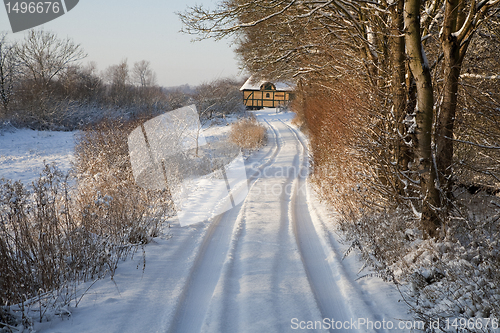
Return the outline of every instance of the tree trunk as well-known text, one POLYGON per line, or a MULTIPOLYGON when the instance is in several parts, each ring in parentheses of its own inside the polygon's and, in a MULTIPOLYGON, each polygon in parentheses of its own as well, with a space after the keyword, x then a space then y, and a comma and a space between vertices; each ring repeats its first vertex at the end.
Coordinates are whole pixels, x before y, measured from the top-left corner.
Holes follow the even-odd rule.
MULTIPOLYGON (((409 150, 405 140, 406 132, 405 120, 406 116, 407 94, 406 87, 405 42, 403 33, 404 29, 404 23, 403 14, 404 4, 403 0, 399 0, 396 5, 391 8, 391 15, 392 21, 391 32, 391 36, 392 70, 392 91, 395 121, 396 136, 395 143, 395 152, 398 172, 408 170, 408 164, 410 161, 409 150)), ((397 180, 396 188, 400 196, 405 196, 405 184, 397 180)))
POLYGON ((454 151, 453 143, 454 124, 457 106, 458 84, 461 66, 452 57, 451 62, 445 60, 443 96, 443 101, 437 121, 435 142, 436 140, 436 162, 440 186, 443 193, 443 199, 452 200, 452 167, 454 151))
POLYGON ((436 162, 440 185, 443 192, 443 198, 449 203, 452 198, 452 169, 454 149, 453 142, 454 124, 457 107, 459 79, 462 65, 463 56, 468 46, 468 42, 465 42, 462 46, 455 33, 464 24, 463 0, 447 0, 446 5, 442 37, 442 43, 444 58, 444 75, 443 100, 437 120, 436 135, 435 139, 436 143, 436 162))
POLYGON ((416 138, 414 163, 420 176, 420 187, 423 200, 422 205, 421 227, 425 236, 433 237, 437 236, 437 232, 441 225, 440 221, 436 213, 436 209, 440 207, 439 194, 435 186, 436 174, 432 156, 432 148, 431 150, 432 136, 433 110, 434 100, 430 69, 422 46, 420 32, 420 0, 405 0, 404 12, 405 30, 405 37, 406 51, 409 58, 409 66, 414 77, 417 89, 417 105, 415 111, 416 138))

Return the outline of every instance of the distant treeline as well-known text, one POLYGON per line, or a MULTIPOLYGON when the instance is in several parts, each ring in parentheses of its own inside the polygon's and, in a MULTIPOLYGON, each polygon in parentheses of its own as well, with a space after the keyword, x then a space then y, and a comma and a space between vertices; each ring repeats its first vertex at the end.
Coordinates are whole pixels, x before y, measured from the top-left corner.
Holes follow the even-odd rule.
POLYGON ((239 90, 242 82, 234 79, 219 79, 193 88, 187 85, 171 88, 160 87, 157 83, 156 76, 149 61, 143 60, 129 66, 126 59, 101 71, 97 71, 97 64, 93 62, 83 65, 82 60, 87 56, 80 44, 76 44, 70 39, 60 39, 55 34, 41 30, 31 30, 24 40, 15 43, 9 41, 6 34, 0 35, 0 120, 3 124, 40 129, 70 130, 83 127, 97 122, 104 118, 119 118, 132 119, 138 117, 151 116, 192 103, 196 103, 198 108, 205 116, 210 117, 217 113, 228 113, 240 111, 243 107, 239 90))

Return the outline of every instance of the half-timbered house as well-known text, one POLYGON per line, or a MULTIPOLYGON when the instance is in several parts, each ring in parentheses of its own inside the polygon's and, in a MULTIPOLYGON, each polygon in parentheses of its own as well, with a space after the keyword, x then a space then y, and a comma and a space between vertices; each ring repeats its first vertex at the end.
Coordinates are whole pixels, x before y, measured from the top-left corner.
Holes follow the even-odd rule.
POLYGON ((240 89, 243 94, 243 102, 246 107, 253 110, 261 109, 266 107, 271 108, 275 108, 285 106, 293 99, 293 92, 296 88, 293 84, 285 82, 274 82, 265 80, 257 81, 251 76, 240 89))

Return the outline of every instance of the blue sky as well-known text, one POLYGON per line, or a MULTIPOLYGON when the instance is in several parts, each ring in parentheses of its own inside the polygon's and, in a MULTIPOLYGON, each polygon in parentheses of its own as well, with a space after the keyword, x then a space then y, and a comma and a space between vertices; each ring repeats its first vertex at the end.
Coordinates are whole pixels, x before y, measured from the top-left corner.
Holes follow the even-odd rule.
MULTIPOLYGON (((202 4, 214 9, 216 0, 188 0, 184 1, 166 0, 80 0, 76 7, 64 15, 39 27, 55 33, 61 38, 69 37, 76 43, 80 44, 89 55, 82 62, 96 61, 99 70, 104 70, 107 66, 118 63, 126 58, 130 67, 138 60, 149 60, 157 75, 158 83, 164 87, 186 84, 195 85, 224 77, 234 77, 239 74, 238 63, 231 48, 229 40, 215 41, 209 40, 192 43, 192 37, 178 32, 183 26, 174 12, 184 11, 188 5, 202 4)), ((0 31, 10 32, 8 39, 13 40, 24 38, 24 32, 12 34, 5 8, 0 8, 0 31)))

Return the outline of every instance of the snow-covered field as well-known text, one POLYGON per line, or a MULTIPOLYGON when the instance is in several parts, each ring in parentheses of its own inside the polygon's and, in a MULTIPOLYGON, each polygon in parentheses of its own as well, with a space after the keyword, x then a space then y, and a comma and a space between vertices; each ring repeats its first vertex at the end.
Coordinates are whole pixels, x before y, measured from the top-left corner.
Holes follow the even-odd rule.
MULTIPOLYGON (((42 332, 291 332, 299 331, 318 332, 340 331, 349 332, 410 332, 413 322, 404 320, 410 316, 395 287, 374 277, 359 279, 358 270, 363 266, 354 253, 341 260, 348 246, 340 243, 335 230, 335 215, 319 202, 307 181, 308 163, 307 139, 290 124, 292 113, 275 113, 274 109, 256 112, 258 119, 268 127, 268 144, 245 160, 249 191, 244 201, 232 209, 208 221, 183 227, 174 219, 164 225, 164 234, 145 247, 146 265, 143 270, 140 252, 134 259, 120 264, 113 278, 98 281, 87 291, 79 305, 70 309, 71 316, 53 317, 51 321, 36 324, 35 329, 42 332)), ((64 162, 61 168, 69 166, 74 133, 34 132, 24 130, 0 136, 0 171, 2 177, 29 180, 43 162, 64 162)), ((230 128, 222 124, 206 130, 205 137, 223 136, 230 128)), ((79 286, 82 293, 89 287, 89 283, 79 286)))
POLYGON ((24 184, 29 184, 38 177, 45 164, 56 163, 61 170, 66 171, 70 168, 73 157, 73 152, 75 141, 75 132, 36 131, 27 129, 0 132, 0 178, 10 179, 16 181, 21 180, 24 184))

